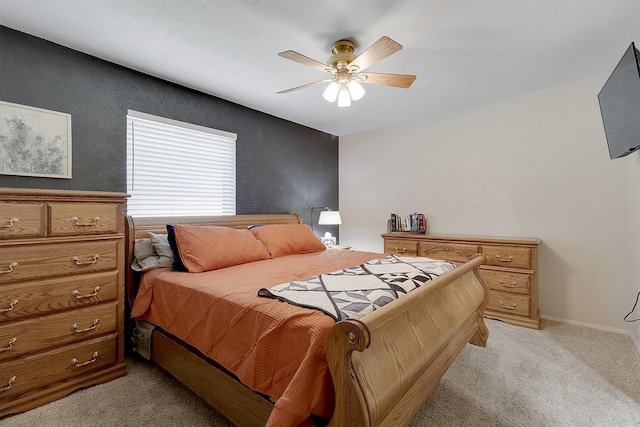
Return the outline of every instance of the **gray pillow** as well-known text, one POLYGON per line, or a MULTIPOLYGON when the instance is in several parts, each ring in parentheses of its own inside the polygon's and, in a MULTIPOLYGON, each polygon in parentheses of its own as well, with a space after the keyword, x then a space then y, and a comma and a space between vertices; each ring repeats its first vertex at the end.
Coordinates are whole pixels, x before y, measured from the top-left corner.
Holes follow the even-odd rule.
POLYGON ((139 260, 143 260, 149 257, 149 256, 156 255, 153 245, 150 238, 145 238, 141 239, 136 239, 134 246, 134 252, 135 258, 139 260))
POLYGON ((158 234, 150 232, 148 234, 151 242, 156 253, 158 255, 162 257, 169 257, 173 258, 173 252, 169 244, 167 234, 158 234))
POLYGON ((135 258, 131 266, 133 270, 141 272, 147 271, 155 268, 166 267, 171 267, 173 259, 173 255, 165 235, 164 242, 166 242, 166 247, 164 247, 162 235, 155 235, 149 238, 136 239, 134 246, 134 252, 135 258), (170 256, 166 256, 167 252, 167 247, 170 254, 170 256), (161 253, 165 255, 160 255, 161 253))

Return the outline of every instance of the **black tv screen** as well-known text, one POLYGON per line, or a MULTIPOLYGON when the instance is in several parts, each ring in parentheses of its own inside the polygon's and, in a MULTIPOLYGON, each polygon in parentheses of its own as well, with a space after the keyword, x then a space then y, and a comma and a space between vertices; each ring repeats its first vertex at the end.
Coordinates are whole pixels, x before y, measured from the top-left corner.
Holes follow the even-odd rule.
POLYGON ((609 151, 611 159, 623 157, 640 148, 640 65, 639 61, 640 53, 632 42, 615 68, 598 95, 599 102, 609 151))

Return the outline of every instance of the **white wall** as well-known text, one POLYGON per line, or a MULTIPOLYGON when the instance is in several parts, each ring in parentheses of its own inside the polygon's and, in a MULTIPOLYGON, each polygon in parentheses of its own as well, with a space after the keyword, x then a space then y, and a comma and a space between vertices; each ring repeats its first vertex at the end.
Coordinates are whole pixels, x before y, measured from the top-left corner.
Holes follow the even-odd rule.
POLYGON ((343 223, 340 229, 341 243, 351 245, 356 249, 382 251, 382 234, 390 213, 405 214, 416 211, 425 213, 432 233, 527 237, 539 237, 542 241, 539 251, 539 287, 540 309, 543 316, 616 330, 631 329, 622 319, 631 308, 638 286, 631 283, 633 277, 640 277, 640 270, 636 270, 638 248, 630 242, 640 235, 640 225, 630 226, 630 216, 640 219, 640 202, 630 203, 630 197, 640 198, 640 185, 631 182, 640 176, 638 153, 612 162, 609 157, 596 94, 605 82, 598 81, 502 103, 422 122, 339 138, 340 206, 343 223), (629 167, 630 162, 634 164, 633 177, 629 167))
MULTIPOLYGON (((628 285, 628 289, 627 293, 629 300, 628 304, 629 308, 628 313, 633 308, 634 298, 640 291, 640 157, 636 154, 632 154, 625 158, 629 168, 630 208, 630 230, 629 235, 631 243, 631 279, 628 285)), ((634 321, 629 324, 632 336, 640 352, 640 321, 634 321)), ((633 312, 628 316, 628 320, 640 319, 640 307, 636 306, 633 312)))
MULTIPOLYGON (((632 267, 631 278, 628 289, 628 293, 631 307, 633 296, 640 292, 640 155, 633 154, 628 156, 630 197, 630 235, 632 254, 632 267)), ((629 323, 631 332, 637 348, 640 350, 640 320, 629 323)), ((640 307, 636 307, 628 319, 640 319, 640 307)), ((640 41, 640 28, 636 27, 636 35, 635 39, 637 48, 640 41)))

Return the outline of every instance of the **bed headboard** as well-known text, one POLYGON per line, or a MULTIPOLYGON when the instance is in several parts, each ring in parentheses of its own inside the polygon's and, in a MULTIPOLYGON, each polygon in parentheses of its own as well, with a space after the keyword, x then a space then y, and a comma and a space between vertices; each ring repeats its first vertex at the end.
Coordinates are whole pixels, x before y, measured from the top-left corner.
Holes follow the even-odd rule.
POLYGON ((299 214, 295 213, 288 214, 263 214, 216 216, 188 217, 133 217, 126 215, 125 220, 125 287, 127 300, 130 309, 137 292, 138 280, 137 274, 130 268, 134 258, 134 244, 136 239, 148 237, 148 232, 167 234, 166 225, 170 224, 221 226, 241 229, 256 224, 301 224, 302 220, 299 214))

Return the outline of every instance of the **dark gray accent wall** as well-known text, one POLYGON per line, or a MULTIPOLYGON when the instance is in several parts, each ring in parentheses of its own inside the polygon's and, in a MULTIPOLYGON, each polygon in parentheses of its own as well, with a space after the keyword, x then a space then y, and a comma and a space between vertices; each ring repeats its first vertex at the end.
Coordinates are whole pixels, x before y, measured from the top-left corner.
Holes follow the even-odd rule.
POLYGON ((297 124, 93 57, 0 25, 0 100, 67 113, 72 115, 72 180, 0 175, 0 187, 39 188, 126 192, 126 114, 129 109, 231 132, 237 133, 237 214, 299 212, 306 223, 310 223, 310 206, 329 206, 338 209, 338 137, 297 124))

